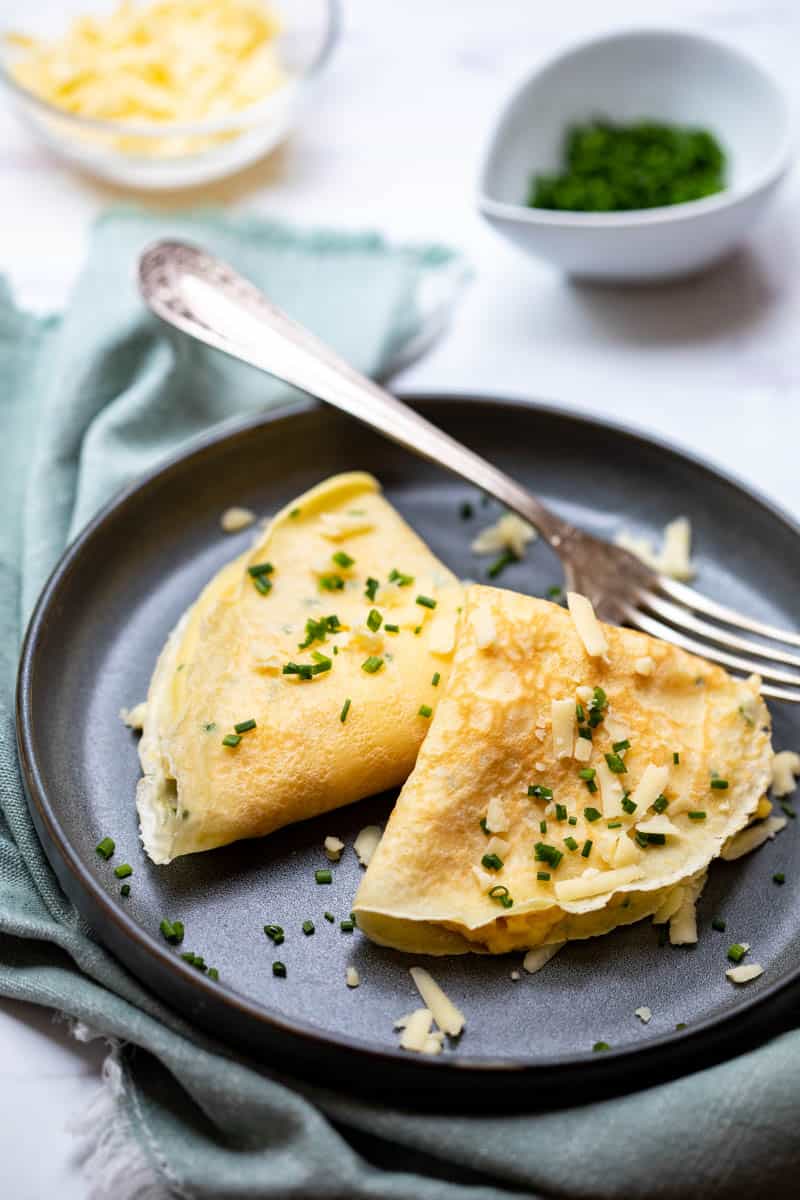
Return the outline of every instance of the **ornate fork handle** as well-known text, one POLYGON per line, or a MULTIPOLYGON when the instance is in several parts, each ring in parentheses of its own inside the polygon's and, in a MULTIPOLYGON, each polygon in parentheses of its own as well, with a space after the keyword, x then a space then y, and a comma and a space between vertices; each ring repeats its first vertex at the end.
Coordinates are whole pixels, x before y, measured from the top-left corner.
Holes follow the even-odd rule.
POLYGON ((261 369, 342 410, 415 453, 455 473, 492 496, 533 524, 557 552, 575 533, 574 527, 557 516, 519 484, 474 452, 468 449, 343 361, 332 350, 274 306, 260 290, 219 259, 190 244, 162 240, 145 250, 140 261, 139 283, 145 301, 160 317, 201 341, 261 369))

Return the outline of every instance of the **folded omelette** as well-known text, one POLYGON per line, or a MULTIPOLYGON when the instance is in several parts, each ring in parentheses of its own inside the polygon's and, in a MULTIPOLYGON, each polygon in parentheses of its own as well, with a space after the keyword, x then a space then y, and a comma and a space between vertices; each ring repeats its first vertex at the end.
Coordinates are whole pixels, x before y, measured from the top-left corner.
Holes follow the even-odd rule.
POLYGON ((594 638, 569 611, 544 601, 488 587, 472 586, 466 590, 449 680, 421 750, 359 889, 354 907, 360 929, 377 942, 416 953, 503 952, 591 936, 651 915, 663 920, 699 894, 707 867, 728 839, 751 820, 769 784, 772 755, 769 716, 756 680, 735 680, 719 667, 636 631, 596 625, 594 638))
POLYGON ((332 477, 291 503, 275 517, 253 548, 222 569, 176 625, 157 663, 144 709, 137 802, 144 847, 155 863, 168 863, 177 856, 260 835, 403 783, 410 772, 429 723, 437 684, 445 682, 452 653, 456 612, 463 595, 460 585, 384 498, 375 479, 364 473, 332 477))

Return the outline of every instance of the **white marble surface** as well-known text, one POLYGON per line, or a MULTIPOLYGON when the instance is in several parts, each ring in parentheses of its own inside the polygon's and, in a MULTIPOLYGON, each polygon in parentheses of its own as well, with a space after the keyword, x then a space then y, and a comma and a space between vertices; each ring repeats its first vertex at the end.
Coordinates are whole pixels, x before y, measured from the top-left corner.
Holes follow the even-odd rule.
MULTIPOLYGON (((771 213, 737 257, 702 279, 661 288, 621 291, 573 284, 519 256, 480 223, 471 202, 478 156, 490 119, 516 78, 543 56, 573 37, 611 26, 680 23, 714 33, 754 53, 781 79, 795 102, 800 96, 795 50, 800 39, 800 9, 794 0, 657 0, 644 7, 635 0, 563 0, 555 6, 523 0, 404 0, 345 0, 345 36, 308 121, 282 150, 236 179, 190 195, 168 197, 170 204, 199 200, 224 203, 304 222, 380 228, 397 238, 439 238, 463 247, 477 272, 446 338, 402 378, 406 386, 497 391, 543 397, 638 424, 707 455, 800 515, 798 330, 800 326, 800 181, 790 177, 771 213)), ((74 1045, 48 1015, 16 1004, 0 1003, 0 1191, 11 1200, 82 1200, 87 1195, 64 1124, 96 1092, 100 1049, 74 1045)), ((39 150, 0 105, 0 270, 9 273, 21 299, 41 309, 61 305, 80 262, 86 228, 93 214, 122 194, 77 175, 39 150)))

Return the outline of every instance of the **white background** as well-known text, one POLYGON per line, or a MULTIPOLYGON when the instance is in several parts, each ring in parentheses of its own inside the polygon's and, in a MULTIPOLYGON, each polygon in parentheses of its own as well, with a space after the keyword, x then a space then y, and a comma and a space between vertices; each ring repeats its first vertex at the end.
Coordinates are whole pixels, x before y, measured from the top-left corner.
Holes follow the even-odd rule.
MULTIPOLYGON (((464 249, 477 272, 445 339, 401 380, 408 386, 505 392, 540 397, 632 422, 701 452, 800 514, 800 358, 799 181, 790 177, 766 219, 738 255, 700 280, 651 289, 621 290, 576 285, 523 257, 497 238, 477 217, 472 200, 478 158, 491 120, 515 81, 544 56, 577 36, 628 24, 682 24, 716 34, 761 58, 798 100, 797 48, 800 43, 800 6, 793 0, 608 0, 602 5, 581 0, 345 0, 346 32, 313 109, 285 147, 233 180, 190 194, 168 196, 169 205, 199 201, 225 204, 307 223, 381 229, 396 239, 443 239, 464 249)), ((100 1050, 73 1044, 49 1013, 0 1001, 0 1193, 9 1200, 83 1200, 86 1193, 64 1123, 96 1094, 100 1050)), ((39 150, 0 105, 0 271, 8 272, 21 301, 45 310, 62 304, 81 261, 86 230, 93 214, 111 201, 131 198, 76 174, 39 150)))

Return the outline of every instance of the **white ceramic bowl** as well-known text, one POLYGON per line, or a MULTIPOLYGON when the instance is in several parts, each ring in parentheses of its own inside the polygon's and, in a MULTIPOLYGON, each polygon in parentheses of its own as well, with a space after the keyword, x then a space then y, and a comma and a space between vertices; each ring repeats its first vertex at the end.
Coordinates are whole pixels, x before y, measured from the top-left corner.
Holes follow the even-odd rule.
POLYGON ((691 274, 721 258, 735 246, 761 212, 788 167, 791 141, 788 105, 779 87, 759 65, 725 45, 701 35, 679 31, 643 30, 613 34, 578 44, 534 72, 506 104, 492 135, 480 177, 478 207, 494 228, 531 254, 577 277, 618 282, 650 281, 691 274), (720 194, 676 205, 617 213, 571 213, 529 208, 525 203, 532 176, 561 167, 564 136, 569 126, 600 116, 627 123, 643 118, 710 129, 727 152, 727 187, 720 194))

